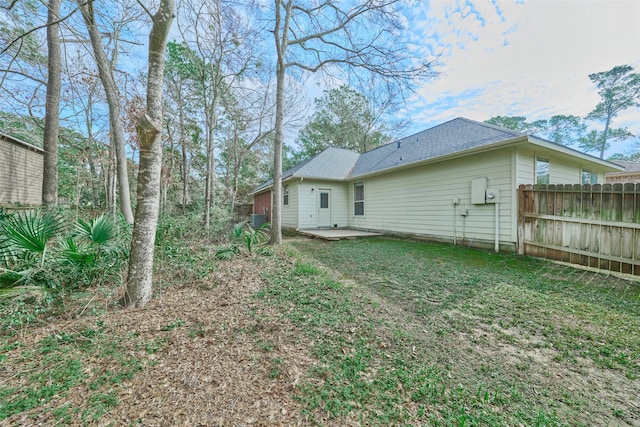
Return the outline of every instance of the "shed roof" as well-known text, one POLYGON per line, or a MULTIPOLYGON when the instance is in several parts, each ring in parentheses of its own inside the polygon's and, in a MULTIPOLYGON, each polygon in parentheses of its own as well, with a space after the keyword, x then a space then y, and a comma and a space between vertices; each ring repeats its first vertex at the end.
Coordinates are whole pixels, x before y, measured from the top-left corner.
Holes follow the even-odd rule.
POLYGON ((40 153, 44 153, 43 149, 34 145, 28 143, 19 139, 4 133, 0 132, 0 139, 16 144, 40 153))

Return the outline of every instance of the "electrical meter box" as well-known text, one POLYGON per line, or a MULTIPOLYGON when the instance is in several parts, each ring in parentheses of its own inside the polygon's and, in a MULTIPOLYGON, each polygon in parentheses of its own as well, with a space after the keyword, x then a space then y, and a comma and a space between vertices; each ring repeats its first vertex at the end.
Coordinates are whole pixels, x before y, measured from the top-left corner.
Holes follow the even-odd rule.
POLYGON ((486 196, 487 178, 482 178, 473 178, 471 181, 471 204, 486 204, 486 196))
POLYGON ((486 194, 485 199, 485 203, 498 203, 499 201, 499 190, 495 189, 486 189, 485 194, 486 194))

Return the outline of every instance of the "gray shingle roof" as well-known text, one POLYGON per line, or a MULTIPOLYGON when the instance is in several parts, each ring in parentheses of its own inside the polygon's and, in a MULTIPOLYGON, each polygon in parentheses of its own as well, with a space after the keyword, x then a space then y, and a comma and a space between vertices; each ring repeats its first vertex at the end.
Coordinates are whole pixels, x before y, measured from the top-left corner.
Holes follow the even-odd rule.
MULTIPOLYGON (((440 158, 477 148, 527 138, 526 134, 500 127, 464 118, 457 118, 444 123, 361 154, 345 149, 330 147, 283 173, 283 180, 292 176, 336 180, 356 179, 361 176, 384 171, 403 166, 440 158)), ((271 186, 272 180, 253 190, 255 194, 271 186)), ((570 150, 582 156, 586 155, 551 142, 533 138, 560 147, 564 150, 570 150)))
POLYGON ((361 155, 350 174, 351 178, 399 166, 427 160, 482 146, 525 136, 523 133, 463 118, 457 118, 426 130, 372 150, 361 155))
POLYGON ((350 172, 353 168, 361 154, 347 149, 333 147, 329 147, 314 157, 313 161, 306 162, 303 166, 296 170, 292 175, 311 178, 317 178, 333 180, 343 180, 350 172))
MULTIPOLYGON (((283 172, 283 180, 292 177, 314 178, 328 180, 341 180, 345 179, 353 168, 360 155, 359 153, 346 149, 334 147, 329 147, 319 153, 306 159, 302 162, 287 171, 283 172)), ((272 185, 273 179, 258 187, 253 192, 255 193, 265 189, 272 185)))
POLYGON ((625 169, 624 172, 640 172, 640 162, 636 162, 619 160, 611 160, 611 162, 618 165, 623 167, 625 169))

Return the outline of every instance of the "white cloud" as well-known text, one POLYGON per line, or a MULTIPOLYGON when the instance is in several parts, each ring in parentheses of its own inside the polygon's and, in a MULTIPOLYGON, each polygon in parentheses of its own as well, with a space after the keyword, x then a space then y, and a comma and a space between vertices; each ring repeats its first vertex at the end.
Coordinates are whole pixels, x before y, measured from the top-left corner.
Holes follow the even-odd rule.
MULTIPOLYGON (((442 53, 438 69, 442 74, 439 78, 422 86, 412 101, 411 113, 414 117, 415 130, 458 116, 482 120, 498 115, 520 115, 532 120, 563 114, 586 115, 599 100, 595 87, 587 77, 591 73, 609 70, 617 65, 630 64, 640 70, 640 1, 527 1, 522 3, 458 0, 414 4, 410 16, 414 39, 430 46, 431 50, 442 53)), ((614 127, 628 126, 633 133, 640 133, 638 113, 626 112, 616 119, 614 127)))

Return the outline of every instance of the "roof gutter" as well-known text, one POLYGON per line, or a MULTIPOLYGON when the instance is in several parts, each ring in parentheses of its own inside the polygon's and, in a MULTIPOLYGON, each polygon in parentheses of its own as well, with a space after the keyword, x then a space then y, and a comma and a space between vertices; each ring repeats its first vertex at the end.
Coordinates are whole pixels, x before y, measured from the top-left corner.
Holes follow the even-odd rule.
MULTIPOLYGON (((248 193, 251 196, 255 196, 253 195, 259 194, 268 190, 272 189, 273 185, 273 183, 272 183, 267 186, 263 187, 258 187, 258 190, 248 193)), ((301 182, 303 178, 304 177, 297 177, 294 175, 290 175, 287 177, 282 179, 282 183, 292 180, 295 178, 299 178, 301 182)))
POLYGON ((581 152, 577 150, 550 142, 540 138, 534 137, 530 137, 529 142, 535 145, 545 148, 560 152, 567 155, 578 157, 591 162, 600 164, 602 166, 608 167, 620 171, 624 171, 624 167, 618 165, 608 161, 581 152))

